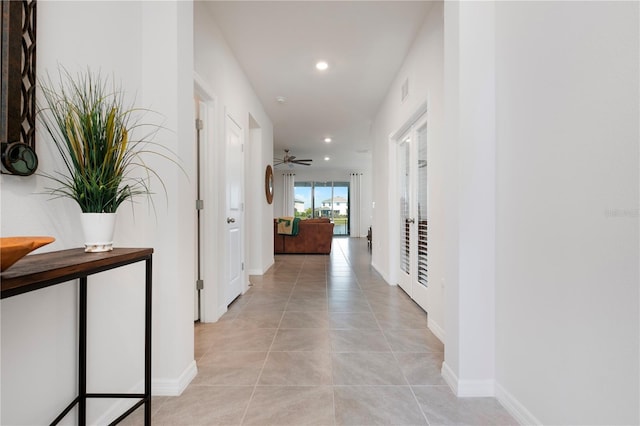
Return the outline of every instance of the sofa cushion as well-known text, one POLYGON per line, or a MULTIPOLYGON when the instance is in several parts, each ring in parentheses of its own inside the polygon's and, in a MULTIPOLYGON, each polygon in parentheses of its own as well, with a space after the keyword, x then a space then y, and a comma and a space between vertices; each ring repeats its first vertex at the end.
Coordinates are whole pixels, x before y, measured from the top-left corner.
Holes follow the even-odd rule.
POLYGON ((281 217, 276 219, 278 224, 277 229, 278 234, 297 236, 299 232, 299 227, 300 219, 292 217, 281 217))
POLYGON ((303 222, 306 223, 328 223, 330 222, 329 218, 313 218, 311 219, 303 219, 303 222))

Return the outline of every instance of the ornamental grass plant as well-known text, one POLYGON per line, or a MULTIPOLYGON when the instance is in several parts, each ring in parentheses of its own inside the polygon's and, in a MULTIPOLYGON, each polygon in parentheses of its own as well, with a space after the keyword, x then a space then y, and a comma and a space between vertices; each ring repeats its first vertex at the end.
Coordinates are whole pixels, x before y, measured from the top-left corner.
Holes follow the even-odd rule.
POLYGON ((38 116, 63 160, 64 170, 44 175, 58 185, 46 189, 54 198, 67 197, 76 201, 84 213, 114 213, 123 202, 139 196, 146 196, 152 204, 150 183, 152 179, 157 179, 166 193, 165 185, 159 175, 145 163, 147 156, 159 156, 175 163, 172 152, 152 140, 161 127, 155 124, 143 123, 139 120, 150 111, 125 105, 124 92, 113 81, 89 70, 73 75, 61 67, 59 71, 59 81, 55 85, 48 75, 46 81, 40 81, 41 91, 46 105, 39 109, 38 116), (133 137, 133 134, 142 134, 142 137, 133 137))

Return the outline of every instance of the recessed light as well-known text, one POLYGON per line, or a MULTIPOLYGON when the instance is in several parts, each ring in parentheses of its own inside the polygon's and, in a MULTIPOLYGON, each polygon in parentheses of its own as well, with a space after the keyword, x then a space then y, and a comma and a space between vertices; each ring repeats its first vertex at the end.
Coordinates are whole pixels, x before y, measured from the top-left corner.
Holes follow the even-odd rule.
POLYGON ((332 139, 330 137, 326 137, 324 140, 324 142, 328 143, 332 142, 332 139))
POLYGON ((328 69, 328 63, 324 61, 320 61, 316 63, 316 67, 317 69, 322 71, 328 69))
POLYGON ((277 102, 281 104, 285 103, 286 102, 286 98, 283 96, 277 96, 276 99, 277 102))
POLYGON ((325 157, 324 158, 325 161, 329 161, 330 159, 331 158, 327 156, 325 157))

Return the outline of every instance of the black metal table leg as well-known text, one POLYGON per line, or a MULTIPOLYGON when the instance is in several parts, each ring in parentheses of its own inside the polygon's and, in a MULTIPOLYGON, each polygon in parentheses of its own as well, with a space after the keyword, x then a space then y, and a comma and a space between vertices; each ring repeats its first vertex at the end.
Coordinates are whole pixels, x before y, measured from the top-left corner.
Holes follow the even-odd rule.
POLYGON ((87 426, 87 398, 119 399, 126 398, 139 400, 111 423, 115 425, 144 405, 145 407, 144 424, 150 426, 152 405, 151 395, 152 347, 152 248, 116 248, 109 252, 86 254, 83 248, 76 248, 27 256, 11 268, 10 272, 3 272, 0 299, 16 296, 33 291, 78 279, 78 352, 77 395, 52 422, 51 426, 57 425, 77 406, 78 425, 87 426), (87 276, 145 260, 145 342, 144 393, 88 393, 87 388, 88 280, 87 276))
POLYGON ((145 276, 145 374, 145 418, 144 422, 145 426, 151 426, 151 363, 152 349, 151 345, 152 339, 152 271, 152 255, 149 255, 145 263, 146 267, 145 276))
POLYGON ((78 425, 82 426, 86 426, 86 409, 87 391, 86 387, 87 351, 87 276, 79 278, 79 315, 78 362, 79 371, 78 376, 78 425))

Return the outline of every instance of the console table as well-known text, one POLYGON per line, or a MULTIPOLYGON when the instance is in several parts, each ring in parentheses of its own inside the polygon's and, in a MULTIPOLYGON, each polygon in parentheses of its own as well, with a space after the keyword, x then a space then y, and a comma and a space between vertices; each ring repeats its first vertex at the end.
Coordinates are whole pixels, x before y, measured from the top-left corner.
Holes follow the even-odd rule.
POLYGON ((112 251, 100 253, 86 253, 80 248, 25 256, 1 275, 1 287, 0 298, 6 298, 77 279, 79 280, 78 363, 78 395, 50 425, 56 425, 78 404, 78 425, 86 426, 86 406, 87 398, 131 398, 140 400, 110 424, 115 425, 144 404, 144 426, 151 426, 151 327, 152 285, 152 248, 116 248, 112 251), (87 376, 87 277, 94 274, 138 262, 145 261, 145 351, 144 394, 124 393, 88 393, 86 388, 87 376))

